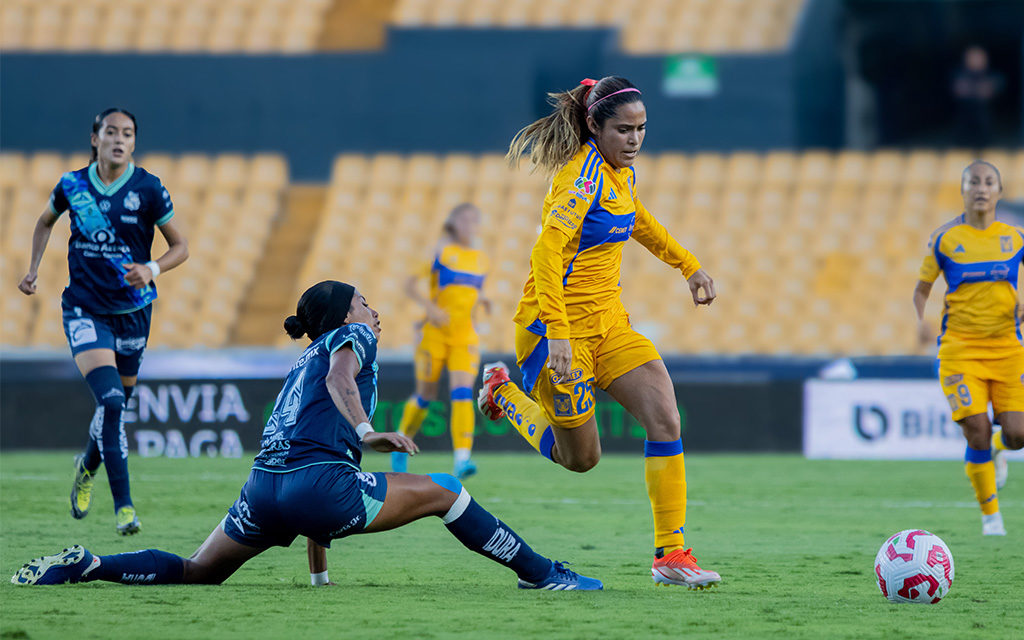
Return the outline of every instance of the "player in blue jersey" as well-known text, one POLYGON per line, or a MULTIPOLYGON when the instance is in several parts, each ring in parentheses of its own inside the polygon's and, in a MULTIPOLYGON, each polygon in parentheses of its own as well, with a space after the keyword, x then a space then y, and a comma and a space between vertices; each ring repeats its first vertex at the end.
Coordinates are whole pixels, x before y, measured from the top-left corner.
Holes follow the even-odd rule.
POLYGON ((221 583, 250 558, 273 546, 288 546, 299 534, 309 538, 311 579, 315 585, 327 583, 325 550, 333 540, 355 534, 390 530, 427 516, 439 516, 451 533, 468 548, 515 571, 520 589, 601 590, 602 582, 580 575, 534 552, 512 529, 478 505, 455 477, 449 474, 366 473, 359 470, 363 445, 381 452, 417 452, 417 446, 406 436, 396 432, 376 433, 370 425, 377 401, 377 342, 380 332, 379 318, 353 286, 328 280, 308 289, 299 300, 296 315, 286 318, 285 329, 295 340, 307 334, 312 342, 290 370, 262 435, 260 451, 240 495, 221 522, 189 559, 155 549, 100 557, 77 545, 60 553, 30 561, 11 578, 14 584, 54 584, 100 580, 130 584, 221 583))
POLYGON ((136 117, 124 109, 110 108, 97 115, 91 128, 92 159, 87 167, 64 174, 53 190, 48 204, 34 228, 29 270, 18 286, 25 295, 35 295, 38 269, 52 229, 64 212, 69 212, 71 235, 68 248, 69 282, 62 295, 63 326, 75 361, 95 397, 96 406, 85 451, 75 458, 75 478, 71 494, 71 513, 77 519, 84 518, 90 508, 94 476, 102 462, 105 466, 114 504, 117 531, 124 536, 138 532, 140 526, 130 492, 127 464, 127 441, 122 420, 123 407, 133 392, 150 329, 152 302, 157 296, 154 280, 158 275, 179 265, 188 258, 187 241, 173 220, 174 211, 170 196, 158 178, 133 164, 137 127, 136 117), (150 255, 155 231, 158 227, 169 249, 154 261, 150 255))

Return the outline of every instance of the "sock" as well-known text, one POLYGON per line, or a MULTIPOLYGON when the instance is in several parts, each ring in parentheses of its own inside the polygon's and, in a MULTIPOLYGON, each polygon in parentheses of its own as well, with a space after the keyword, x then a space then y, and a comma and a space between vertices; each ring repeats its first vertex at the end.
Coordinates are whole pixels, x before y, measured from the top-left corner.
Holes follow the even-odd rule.
POLYGON ((554 442, 553 429, 549 420, 542 407, 533 400, 514 383, 510 382, 504 384, 495 391, 494 396, 496 402, 505 411, 506 417, 512 425, 527 441, 532 447, 551 461, 554 442))
POLYGON ((458 498, 442 519, 448 530, 467 548, 513 570, 519 578, 532 583, 540 582, 551 573, 552 561, 537 553, 509 527, 474 501, 459 481, 449 474, 429 474, 434 482, 458 494, 458 498))
POLYGON ((684 545, 684 529, 686 514, 686 487, 684 457, 681 439, 667 442, 644 441, 644 458, 645 479, 653 514, 655 547, 670 551, 684 545))
MULTIPOLYGON (((90 424, 89 436, 84 453, 83 463, 85 468, 92 474, 96 473, 102 461, 102 455, 100 449, 100 443, 102 431, 103 413, 98 406, 90 424)), ((135 386, 123 386, 125 397, 124 404, 126 407, 133 394, 135 386)))
POLYGON ((399 427, 399 432, 413 439, 418 432, 429 411, 429 402, 421 397, 418 394, 411 397, 405 404, 399 427))
POLYGON ((455 451, 463 450, 468 451, 472 449, 474 435, 476 414, 472 394, 472 387, 459 387, 451 390, 451 432, 453 447, 455 451))
POLYGON ((132 505, 127 464, 127 440, 122 419, 125 395, 117 369, 112 366, 101 366, 86 374, 86 380, 92 390, 97 403, 97 416, 100 425, 98 443, 99 450, 105 467, 113 498, 115 512, 124 506, 132 505))
POLYGON ((471 449, 459 449, 457 448, 453 450, 453 459, 456 464, 468 461, 471 457, 471 449))
POLYGON ((1003 429, 993 430, 991 443, 992 449, 999 451, 1011 450, 1006 444, 1003 435, 1003 429))
POLYGON ((153 549, 97 557, 100 564, 83 575, 83 581, 99 580, 127 584, 179 584, 183 582, 184 566, 184 559, 171 553, 153 549))
POLYGON ((965 471, 974 489, 979 504, 984 515, 992 515, 999 511, 995 477, 995 471, 990 449, 973 449, 968 446, 965 455, 965 471))

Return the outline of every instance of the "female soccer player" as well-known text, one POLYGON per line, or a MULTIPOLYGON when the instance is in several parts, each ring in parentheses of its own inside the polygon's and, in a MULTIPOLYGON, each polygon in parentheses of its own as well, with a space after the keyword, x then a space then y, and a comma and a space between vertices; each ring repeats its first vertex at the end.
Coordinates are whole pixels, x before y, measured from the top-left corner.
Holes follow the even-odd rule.
POLYGON ((532 162, 555 175, 542 209, 543 227, 531 253, 531 271, 516 313, 516 355, 526 393, 509 381, 507 368, 500 362, 484 366, 484 386, 478 399, 481 410, 493 420, 506 415, 516 429, 544 456, 572 471, 585 472, 597 464, 601 452, 594 412, 593 384, 605 390, 640 422, 646 432, 645 476, 654 517, 655 547, 652 575, 656 583, 703 588, 721 581, 717 573, 700 568, 684 542, 686 491, 679 415, 672 382, 655 347, 647 338, 633 330, 620 299, 621 248, 632 237, 662 261, 683 272, 696 305, 709 305, 715 298, 714 283, 694 256, 681 246, 643 206, 636 193, 636 173, 632 166, 645 137, 646 113, 639 89, 622 77, 607 77, 599 81, 585 80, 574 90, 551 95, 554 112, 521 130, 511 142, 508 158, 514 166, 530 147, 532 162))
MULTIPOLYGON (((441 370, 446 367, 449 373, 451 404, 451 430, 454 455, 454 475, 461 480, 476 473, 476 465, 470 460, 475 424, 472 390, 473 381, 479 369, 479 339, 473 323, 473 312, 478 302, 489 312, 490 302, 480 294, 489 265, 486 255, 475 247, 481 212, 472 204, 462 203, 451 211, 443 227, 443 237, 436 251, 433 262, 419 274, 410 277, 406 285, 406 294, 426 310, 426 318, 422 326, 422 337, 415 356, 416 391, 404 406, 399 431, 412 439, 419 430, 428 412, 429 403, 436 398, 441 370), (429 276, 429 297, 423 297, 417 289, 417 279, 429 276)), ((408 453, 396 452, 391 455, 393 471, 403 472, 407 471, 408 453)))
MULTIPOLYGON (((377 400, 377 342, 381 330, 378 316, 354 286, 327 280, 308 289, 298 302, 296 314, 285 319, 285 329, 294 340, 306 335, 312 342, 290 370, 263 433, 260 451, 238 499, 199 549, 188 559, 156 550, 97 557, 78 545, 52 556, 32 560, 12 577, 14 584, 52 584, 101 580, 130 584, 221 583, 246 561, 272 546, 289 546, 298 534, 309 538, 311 570, 325 573, 326 562, 319 552, 333 540, 354 534, 390 530, 426 516, 439 516, 451 533, 470 549, 512 569, 519 576, 518 588, 556 590, 600 590, 602 582, 580 575, 534 552, 512 529, 478 505, 452 474, 363 473, 360 469, 362 445, 384 452, 416 453, 418 447, 401 433, 375 433, 370 424, 377 400)), ((327 575, 312 576, 314 583, 327 583, 327 575)))
POLYGON ((26 296, 36 293, 37 271, 53 227, 64 211, 70 211, 71 235, 68 251, 69 282, 62 295, 63 326, 75 361, 95 397, 97 407, 90 428, 85 452, 75 458, 75 478, 71 493, 71 512, 75 519, 85 518, 90 508, 94 475, 103 462, 113 497, 117 531, 123 536, 139 532, 140 524, 131 498, 127 465, 127 443, 121 414, 136 385, 139 368, 150 330, 152 303, 156 298, 155 277, 183 263, 188 257, 187 241, 172 219, 174 212, 170 196, 157 177, 132 164, 138 126, 134 115, 121 108, 108 108, 96 116, 91 127, 92 160, 86 168, 64 174, 54 188, 48 206, 38 220, 33 233, 30 268, 18 287, 26 296), (155 227, 159 228, 169 248, 158 260, 150 259, 155 227))
POLYGON ((1006 535, 997 497, 997 484, 1005 483, 1006 467, 1003 450, 1024 448, 1024 340, 1021 333, 1022 308, 1017 299, 1017 279, 1024 255, 1024 231, 996 219, 996 205, 1002 193, 1001 175, 993 164, 976 160, 963 171, 961 187, 965 212, 933 233, 913 296, 920 328, 924 334, 924 310, 934 282, 942 272, 947 282, 941 333, 938 339, 939 379, 952 411, 968 442, 965 455, 966 471, 982 509, 982 535, 1006 535), (993 432, 988 412, 989 402, 1002 429, 993 432))

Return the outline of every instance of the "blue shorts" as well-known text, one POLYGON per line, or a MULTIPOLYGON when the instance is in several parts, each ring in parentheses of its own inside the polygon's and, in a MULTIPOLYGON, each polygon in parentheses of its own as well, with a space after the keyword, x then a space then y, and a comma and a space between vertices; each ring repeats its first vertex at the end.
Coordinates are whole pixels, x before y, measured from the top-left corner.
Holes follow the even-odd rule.
POLYGON ((72 305, 66 299, 62 299, 63 328, 74 357, 81 352, 93 349, 109 349, 114 351, 118 373, 123 376, 137 376, 150 332, 152 305, 125 314, 94 314, 81 307, 72 305))
POLYGON ((331 540, 362 532, 374 519, 383 505, 387 491, 387 481, 384 473, 366 473, 345 464, 318 464, 287 473, 276 473, 253 469, 237 500, 230 508, 221 525, 224 532, 236 542, 253 547, 289 546, 299 534, 310 538, 323 547, 330 547, 331 540))

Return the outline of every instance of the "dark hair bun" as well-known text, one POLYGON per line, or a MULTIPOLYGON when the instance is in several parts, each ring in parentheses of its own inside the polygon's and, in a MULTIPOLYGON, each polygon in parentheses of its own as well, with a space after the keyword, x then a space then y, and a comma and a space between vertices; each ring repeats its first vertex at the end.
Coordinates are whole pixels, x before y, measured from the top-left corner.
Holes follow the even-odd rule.
POLYGON ((307 332, 307 331, 301 320, 296 315, 291 315, 286 318, 284 322, 284 329, 291 338, 296 340, 302 338, 307 332))

